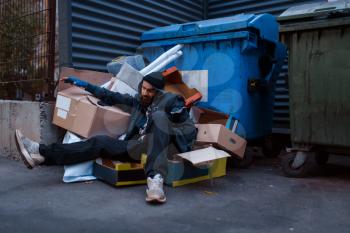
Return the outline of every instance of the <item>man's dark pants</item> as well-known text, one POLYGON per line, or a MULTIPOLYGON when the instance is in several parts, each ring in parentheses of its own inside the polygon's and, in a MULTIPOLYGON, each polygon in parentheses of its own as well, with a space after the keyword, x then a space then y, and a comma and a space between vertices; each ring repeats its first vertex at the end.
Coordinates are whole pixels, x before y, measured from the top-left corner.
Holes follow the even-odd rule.
POLYGON ((142 153, 147 153, 147 159, 145 167, 145 172, 148 177, 152 177, 159 172, 164 178, 167 173, 167 157, 168 147, 171 142, 171 129, 167 115, 163 112, 159 112, 152 113, 152 122, 148 131, 149 133, 141 140, 120 140, 107 136, 95 136, 85 141, 68 144, 55 143, 48 145, 40 144, 39 150, 41 155, 45 157, 45 165, 68 165, 93 160, 99 157, 106 158, 123 162, 140 162, 142 153))

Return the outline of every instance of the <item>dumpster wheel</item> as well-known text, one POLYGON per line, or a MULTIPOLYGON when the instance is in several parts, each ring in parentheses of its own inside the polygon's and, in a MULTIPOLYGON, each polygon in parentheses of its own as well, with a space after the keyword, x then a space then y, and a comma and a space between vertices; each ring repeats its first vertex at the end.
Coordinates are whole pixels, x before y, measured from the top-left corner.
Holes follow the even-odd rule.
POLYGON ((305 161, 302 165, 297 168, 293 168, 292 165, 296 156, 296 154, 295 152, 291 152, 284 155, 283 155, 281 163, 282 163, 282 167, 284 174, 288 177, 298 178, 302 178, 305 177, 309 170, 310 166, 310 157, 312 156, 307 156, 305 161))
POLYGON ((283 143, 279 140, 270 135, 271 136, 266 137, 262 145, 262 152, 265 157, 270 158, 275 158, 279 155, 283 148, 283 143))

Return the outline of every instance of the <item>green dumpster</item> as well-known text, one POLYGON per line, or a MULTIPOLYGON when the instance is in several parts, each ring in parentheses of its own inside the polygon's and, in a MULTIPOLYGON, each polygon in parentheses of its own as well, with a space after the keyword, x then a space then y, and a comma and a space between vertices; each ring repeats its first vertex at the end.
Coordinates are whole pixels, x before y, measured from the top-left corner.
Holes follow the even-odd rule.
POLYGON ((330 153, 337 154, 350 155, 350 1, 337 1, 303 5, 291 8, 287 10, 278 18, 280 25, 281 38, 289 49, 289 82, 291 134, 292 147, 289 153, 282 158, 282 167, 286 175, 290 177, 302 177, 306 175, 311 164, 315 161, 319 164, 326 164, 330 153))

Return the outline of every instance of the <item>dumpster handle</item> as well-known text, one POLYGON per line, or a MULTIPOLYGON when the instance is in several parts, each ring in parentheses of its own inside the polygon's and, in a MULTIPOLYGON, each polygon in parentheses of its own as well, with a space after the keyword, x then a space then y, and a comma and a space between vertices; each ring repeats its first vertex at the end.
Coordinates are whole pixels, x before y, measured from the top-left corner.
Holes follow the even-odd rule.
POLYGON ((273 64, 270 73, 267 75, 266 76, 264 80, 268 83, 266 84, 271 84, 271 81, 275 81, 273 80, 276 79, 280 70, 283 64, 287 53, 286 54, 286 49, 282 44, 278 43, 276 45, 274 58, 273 59, 273 64))
POLYGON ((265 80, 266 82, 270 82, 271 81, 271 77, 273 76, 275 72, 274 72, 277 67, 276 68, 276 63, 274 63, 272 67, 270 72, 269 72, 267 76, 266 74, 265 80))
POLYGON ((186 24, 181 26, 181 31, 186 32, 192 32, 196 31, 197 27, 198 26, 194 23, 189 23, 191 24, 186 24))

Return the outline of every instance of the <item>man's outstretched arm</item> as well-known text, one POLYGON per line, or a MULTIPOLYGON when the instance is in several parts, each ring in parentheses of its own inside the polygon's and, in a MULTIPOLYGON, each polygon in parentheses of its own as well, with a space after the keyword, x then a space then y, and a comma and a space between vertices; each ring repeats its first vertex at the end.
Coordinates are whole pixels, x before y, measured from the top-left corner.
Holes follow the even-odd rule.
POLYGON ((66 83, 69 83, 76 86, 83 88, 92 94, 103 102, 108 105, 113 105, 117 104, 122 105, 126 105, 131 107, 133 106, 135 101, 134 97, 131 96, 127 94, 121 94, 117 92, 113 92, 108 90, 104 88, 99 87, 82 80, 79 79, 73 76, 69 76, 69 77, 62 80, 66 83))

